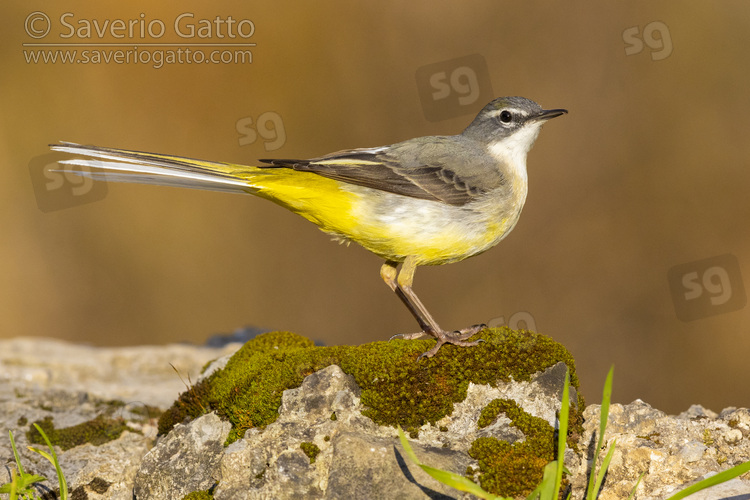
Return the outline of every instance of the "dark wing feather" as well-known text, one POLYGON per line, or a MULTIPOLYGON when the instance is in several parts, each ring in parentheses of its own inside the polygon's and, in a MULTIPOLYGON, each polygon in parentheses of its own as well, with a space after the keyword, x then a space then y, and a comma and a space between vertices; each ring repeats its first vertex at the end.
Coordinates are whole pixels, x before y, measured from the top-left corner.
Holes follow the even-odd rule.
POLYGON ((462 144, 445 144, 453 137, 433 137, 416 139, 384 148, 346 150, 309 160, 259 160, 269 164, 267 168, 278 167, 291 168, 295 170, 312 172, 332 179, 415 198, 442 202, 460 207, 498 184, 503 184, 502 176, 496 168, 486 172, 485 180, 473 175, 479 165, 462 165, 467 175, 457 175, 454 165, 448 165, 457 161, 471 161, 477 157, 476 152, 460 155, 462 144))

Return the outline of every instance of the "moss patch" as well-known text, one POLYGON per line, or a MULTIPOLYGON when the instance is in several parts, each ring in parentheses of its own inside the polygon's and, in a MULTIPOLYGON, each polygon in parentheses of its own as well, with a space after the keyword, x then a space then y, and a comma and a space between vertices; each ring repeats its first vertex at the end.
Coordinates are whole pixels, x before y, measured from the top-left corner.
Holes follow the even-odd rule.
POLYGON ((95 477, 88 485, 89 489, 96 493, 102 494, 106 493, 111 485, 111 483, 101 478, 95 477))
POLYGON ((531 415, 518 406, 513 400, 503 399, 496 399, 486 406, 481 413, 478 426, 482 428, 491 424, 502 412, 511 420, 511 425, 519 429, 526 437, 525 441, 512 444, 492 437, 482 437, 474 441, 469 451, 469 455, 479 461, 479 482, 483 489, 498 495, 514 497, 527 495, 541 482, 544 466, 555 458, 555 447, 554 430, 546 420, 531 415))
POLYGON ((211 500, 215 497, 211 494, 209 489, 209 491, 200 491, 192 492, 184 496, 181 500, 211 500))
MULTIPOLYGON (((97 446, 119 438, 123 431, 127 429, 125 421, 119 418, 110 418, 100 414, 95 419, 70 427, 59 429, 55 428, 51 417, 46 417, 42 420, 34 423, 39 425, 48 437, 51 443, 58 446, 64 451, 86 443, 90 443, 97 446)), ((25 435, 32 444, 45 444, 41 435, 33 425, 25 435)))
POLYGON ((434 345, 432 340, 398 340, 372 343, 359 346, 315 346, 312 341, 290 332, 272 332, 260 335, 249 341, 231 358, 224 369, 215 372, 183 393, 159 420, 159 433, 167 433, 174 425, 212 411, 231 422, 232 427, 226 445, 240 438, 248 428, 267 426, 276 420, 283 390, 299 387, 305 377, 334 363, 354 377, 362 392, 363 413, 378 424, 393 426, 398 424, 412 434, 425 423, 433 423, 451 412, 454 404, 465 398, 469 382, 493 385, 512 378, 518 381, 529 380, 532 375, 563 361, 570 367, 572 387, 578 387, 573 358, 565 348, 548 337, 529 331, 499 328, 484 330, 474 337, 485 339, 479 346, 468 348, 446 345, 432 358, 415 361, 419 355, 434 345))
POLYGON ((309 458, 311 464, 315 462, 317 457, 321 450, 318 446, 313 443, 309 442, 301 442, 300 447, 303 451, 309 458))

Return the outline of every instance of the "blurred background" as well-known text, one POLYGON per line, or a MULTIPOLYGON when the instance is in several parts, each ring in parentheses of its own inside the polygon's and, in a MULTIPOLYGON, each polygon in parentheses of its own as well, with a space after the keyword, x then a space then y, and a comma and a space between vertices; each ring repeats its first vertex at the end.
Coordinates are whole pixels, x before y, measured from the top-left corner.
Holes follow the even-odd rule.
POLYGON ((547 123, 528 159, 530 191, 522 217, 514 232, 495 248, 466 262, 418 270, 414 288, 444 328, 458 328, 481 322, 533 328, 560 341, 574 354, 588 402, 598 402, 607 368, 616 364, 614 400, 625 403, 638 398, 672 414, 698 403, 717 411, 728 406, 750 406, 750 318, 745 291, 750 270, 750 179, 749 4, 739 0, 717 3, 686 2, 360 2, 326 1, 307 4, 234 1, 172 3, 136 1, 113 5, 85 0, 27 2, 5 0, 0 33, 0 167, 0 279, 1 337, 42 336, 108 346, 204 341, 213 335, 246 326, 291 330, 329 345, 365 343, 416 330, 416 322, 379 277, 380 259, 358 247, 337 245, 310 223, 266 201, 249 196, 126 184, 87 184, 53 171, 60 154, 50 153, 47 144, 61 140, 248 164, 260 158, 307 158, 342 149, 383 145, 422 135, 459 133, 492 97, 521 94, 548 108, 565 107, 571 113, 547 123))

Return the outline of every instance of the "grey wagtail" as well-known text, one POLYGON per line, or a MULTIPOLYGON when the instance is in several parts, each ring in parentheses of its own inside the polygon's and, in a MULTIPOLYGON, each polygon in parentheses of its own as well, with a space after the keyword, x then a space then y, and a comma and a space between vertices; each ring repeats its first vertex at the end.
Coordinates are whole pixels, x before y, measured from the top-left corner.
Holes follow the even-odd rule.
POLYGON ((341 242, 356 242, 385 260, 380 272, 382 278, 415 317, 422 332, 393 336, 411 340, 427 334, 437 339, 436 345, 419 357, 432 357, 445 342, 461 346, 475 346, 468 339, 485 327, 478 325, 452 332, 442 329, 412 290, 415 268, 420 265, 440 265, 460 261, 488 250, 505 237, 517 223, 527 195, 526 157, 544 122, 568 112, 563 109, 544 110, 536 103, 523 97, 500 97, 487 104, 460 135, 419 137, 388 146, 346 150, 307 160, 259 160, 266 165, 250 166, 205 161, 174 156, 63 143, 50 146, 53 150, 96 158, 67 160, 59 163, 89 168, 72 172, 98 180, 144 183, 254 194, 274 202, 302 216, 341 242))

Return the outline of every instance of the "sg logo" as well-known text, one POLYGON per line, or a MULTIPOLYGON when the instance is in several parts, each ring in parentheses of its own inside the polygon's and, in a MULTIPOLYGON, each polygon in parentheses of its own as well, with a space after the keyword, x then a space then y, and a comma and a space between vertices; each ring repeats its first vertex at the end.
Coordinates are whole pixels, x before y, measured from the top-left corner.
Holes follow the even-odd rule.
POLYGON ((684 322, 742 309, 746 304, 746 296, 743 284, 738 261, 734 255, 727 254, 673 267, 669 270, 668 275, 673 301, 678 318, 684 322))
POLYGON ((236 130, 240 135, 238 142, 240 146, 249 145, 255 143, 259 135, 264 140, 263 145, 266 151, 271 151, 279 149, 285 144, 286 136, 282 119, 279 114, 272 111, 268 111, 259 115, 255 124, 252 117, 247 117, 239 119, 236 123, 236 130))
POLYGON ((651 59, 655 61, 664 59, 671 55, 673 49, 671 36, 668 27, 663 23, 659 21, 654 21, 645 26, 641 35, 640 28, 636 26, 627 29, 623 31, 623 40, 627 45, 625 49, 625 55, 631 55, 638 54, 642 52, 644 48, 644 42, 651 50, 651 59))
POLYGON ((43 212, 50 212, 98 201, 104 198, 108 192, 106 182, 75 174, 71 170, 84 171, 89 171, 88 167, 66 165, 64 168, 57 162, 64 159, 70 159, 69 156, 59 153, 51 153, 33 158, 29 164, 29 170, 38 207, 43 212))
POLYGON ((476 104, 489 102, 494 96, 487 66, 485 59, 479 53, 459 58, 440 62, 420 67, 416 72, 416 80, 421 103, 426 117, 429 121, 439 121, 454 117, 476 112, 476 104))
MULTIPOLYGON (((537 331, 535 321, 531 313, 524 311, 519 311, 510 316, 507 326, 513 330, 517 330, 522 328, 528 330, 537 331)), ((489 321, 488 326, 492 328, 498 327, 506 325, 505 316, 494 318, 489 321)))

